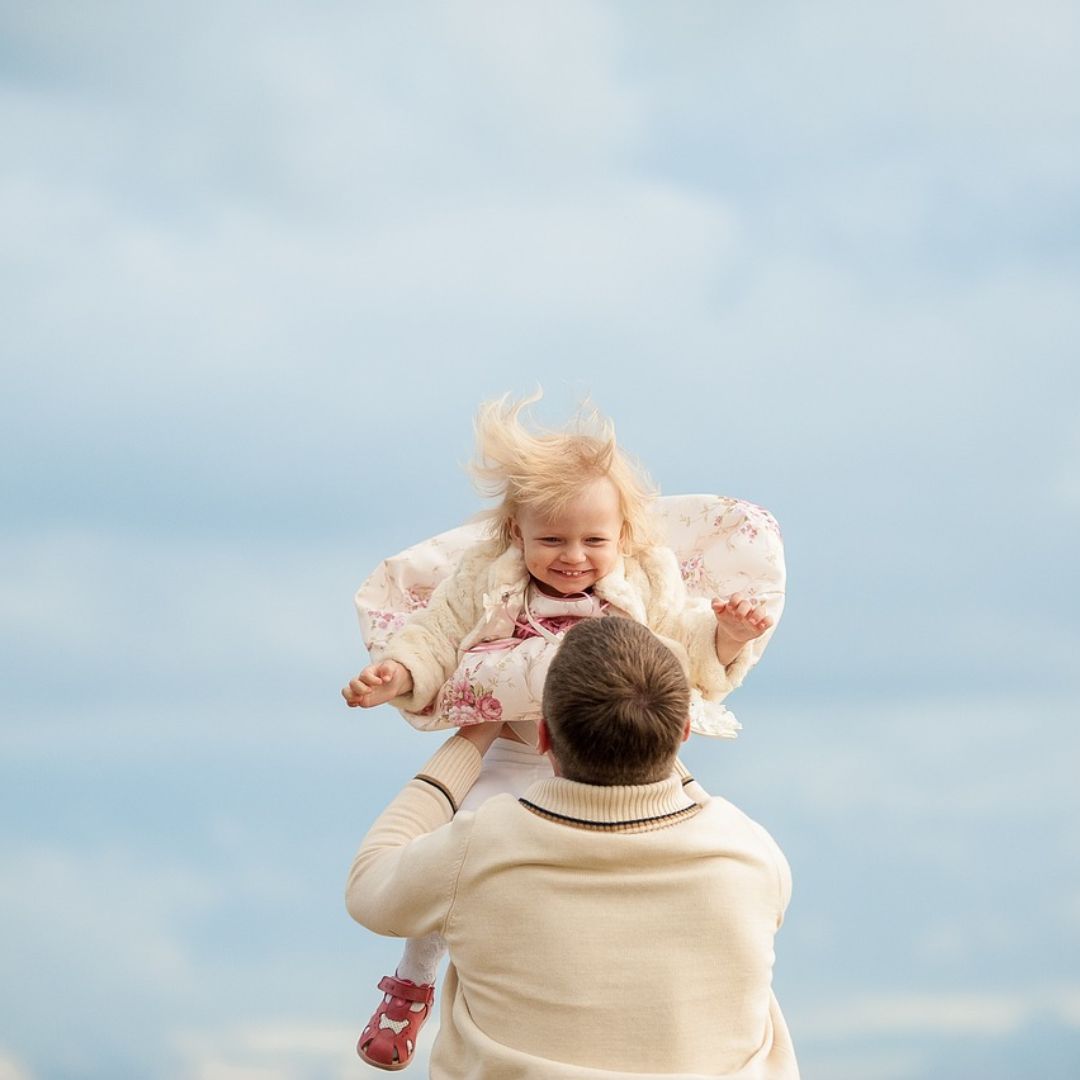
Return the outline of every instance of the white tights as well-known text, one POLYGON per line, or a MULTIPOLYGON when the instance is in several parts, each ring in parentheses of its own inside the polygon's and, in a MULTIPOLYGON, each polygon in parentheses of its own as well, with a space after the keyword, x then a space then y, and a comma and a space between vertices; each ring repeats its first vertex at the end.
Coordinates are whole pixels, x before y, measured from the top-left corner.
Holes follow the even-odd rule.
MULTIPOLYGON (((525 744, 498 737, 493 743, 484 758, 480 776, 461 804, 460 810, 475 810, 489 798, 505 792, 520 797, 535 782, 553 776, 551 766, 547 758, 538 754, 525 744)), ((408 939, 397 968, 397 977, 410 980, 417 985, 435 983, 438 966, 446 951, 446 941, 437 931, 423 937, 408 939)))

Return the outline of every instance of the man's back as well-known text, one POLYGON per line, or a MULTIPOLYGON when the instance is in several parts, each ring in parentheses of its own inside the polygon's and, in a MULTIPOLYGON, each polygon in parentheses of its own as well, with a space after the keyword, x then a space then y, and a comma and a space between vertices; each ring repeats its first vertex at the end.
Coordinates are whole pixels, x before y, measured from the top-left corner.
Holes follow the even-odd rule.
POLYGON ((702 808, 690 802, 677 779, 637 787, 597 787, 555 778, 534 786, 521 804, 506 795, 489 801, 474 815, 445 930, 454 966, 444 1000, 443 1027, 432 1061, 432 1076, 458 1076, 458 1061, 484 1062, 482 1075, 554 1077, 585 1076, 587 1072, 784 1078, 798 1076, 787 1031, 771 991, 773 939, 791 890, 787 862, 767 833, 725 800, 713 799, 702 808))
POLYGON ((691 731, 689 687, 677 657, 647 629, 631 620, 611 616, 584 620, 567 633, 546 677, 537 749, 550 755, 555 776, 532 785, 521 800, 499 795, 472 813, 453 814, 479 775, 480 759, 497 735, 490 725, 476 725, 449 739, 375 823, 354 859, 347 890, 348 909, 359 922, 381 933, 412 936, 439 931, 448 939, 451 960, 443 995, 441 1030, 432 1053, 430 1074, 438 1080, 649 1080, 653 1077, 726 1077, 730 1080, 797 1080, 798 1071, 786 1026, 771 990, 774 937, 790 895, 790 872, 782 854, 766 832, 728 803, 684 790, 676 753, 691 731))

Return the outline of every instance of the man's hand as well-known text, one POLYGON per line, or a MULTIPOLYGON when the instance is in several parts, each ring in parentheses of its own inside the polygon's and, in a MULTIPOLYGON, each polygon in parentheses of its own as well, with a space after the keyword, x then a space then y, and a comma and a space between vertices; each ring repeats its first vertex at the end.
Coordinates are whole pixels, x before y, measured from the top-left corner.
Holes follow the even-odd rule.
POLYGON ((340 692, 349 707, 369 708, 386 702, 411 691, 413 686, 411 674, 405 666, 396 661, 388 660, 367 667, 340 692))
POLYGON ((766 615, 763 602, 755 598, 748 598, 739 592, 724 600, 713 598, 712 608, 717 621, 716 646, 717 657, 725 666, 734 659, 745 643, 759 637, 773 625, 773 620, 766 615))

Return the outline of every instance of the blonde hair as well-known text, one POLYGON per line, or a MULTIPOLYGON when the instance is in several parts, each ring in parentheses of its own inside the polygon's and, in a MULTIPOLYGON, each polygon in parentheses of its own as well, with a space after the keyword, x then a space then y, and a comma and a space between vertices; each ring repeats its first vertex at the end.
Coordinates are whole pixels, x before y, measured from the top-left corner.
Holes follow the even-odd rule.
POLYGON ((513 525, 523 507, 548 518, 555 517, 591 483, 606 477, 617 491, 623 523, 621 547, 627 555, 652 542, 648 507, 655 493, 647 477, 616 444, 614 424, 595 409, 583 405, 569 430, 528 429, 519 418, 523 410, 542 398, 542 390, 517 401, 508 396, 481 404, 475 419, 476 454, 469 467, 477 489, 487 497, 501 498, 500 505, 488 512, 494 535, 503 550, 513 545, 513 525))

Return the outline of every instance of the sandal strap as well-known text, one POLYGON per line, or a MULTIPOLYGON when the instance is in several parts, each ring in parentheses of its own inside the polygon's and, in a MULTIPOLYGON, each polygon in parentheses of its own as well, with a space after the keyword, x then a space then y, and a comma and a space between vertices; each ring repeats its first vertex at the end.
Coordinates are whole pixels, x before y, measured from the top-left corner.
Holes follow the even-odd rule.
POLYGON ((435 991, 434 984, 426 984, 418 985, 408 980, 402 980, 392 976, 384 976, 378 984, 378 988, 384 992, 411 1002, 419 1002, 429 1006, 433 1003, 435 991))

